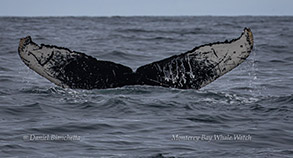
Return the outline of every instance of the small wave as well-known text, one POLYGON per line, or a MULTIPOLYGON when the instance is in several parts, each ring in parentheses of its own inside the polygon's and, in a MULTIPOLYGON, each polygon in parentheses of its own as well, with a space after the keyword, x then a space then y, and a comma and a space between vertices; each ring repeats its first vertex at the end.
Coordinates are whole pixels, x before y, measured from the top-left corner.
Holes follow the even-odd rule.
POLYGON ((24 157, 30 157, 32 154, 35 155, 39 152, 37 152, 38 148, 33 147, 25 145, 26 144, 18 144, 17 142, 20 138, 19 136, 18 139, 14 139, 17 141, 9 141, 8 140, 9 144, 2 144, 0 145, 1 151, 0 150, 1 156, 2 157, 17 157, 19 156, 20 155, 24 157), (16 155, 18 155, 18 156, 15 156, 16 155))
POLYGON ((111 98, 105 99, 105 101, 101 102, 96 108, 100 109, 98 110, 103 110, 105 115, 111 115, 115 113, 116 118, 117 117, 123 115, 127 115, 132 113, 136 113, 136 110, 134 104, 130 104, 132 103, 124 96, 122 95, 111 98))
POLYGON ((274 63, 283 63, 281 64, 286 63, 286 61, 279 59, 271 59, 273 60, 269 60, 269 62, 274 63))
POLYGON ((6 150, 17 149, 24 149, 24 147, 20 145, 15 144, 11 145, 9 144, 5 144, 7 145, 3 145, 2 144, 1 149, 5 150, 6 148, 6 150))
POLYGON ((287 105, 293 103, 293 95, 288 95, 290 96, 282 96, 276 97, 272 97, 266 98, 272 102, 274 102, 280 104, 287 105))
POLYGON ((250 107, 251 109, 252 110, 259 111, 267 113, 274 113, 276 112, 281 113, 285 116, 288 112, 288 114, 292 112, 293 111, 292 107, 288 106, 289 105, 293 104, 293 95, 289 95, 291 96, 283 96, 277 97, 279 96, 268 97, 264 97, 250 107))
POLYGON ((140 29, 136 28, 131 28, 127 29, 118 29, 115 31, 128 33, 130 32, 137 33, 152 33, 156 31, 152 30, 140 29))
POLYGON ((288 57, 284 58, 284 60, 292 62, 293 60, 293 55, 292 57, 288 57))
POLYGON ((2 83, 7 82, 13 82, 14 80, 15 79, 7 78, 0 78, 0 82, 2 83))
POLYGON ((116 31, 120 32, 129 33, 145 33, 152 34, 150 33, 161 34, 176 34, 180 35, 187 34, 203 34, 201 35, 210 34, 219 34, 219 32, 211 32, 211 30, 208 30, 200 28, 181 28, 174 30, 175 29, 169 30, 165 30, 159 29, 155 30, 139 29, 117 29, 116 31))
POLYGON ((284 149, 280 151, 280 154, 283 155, 293 155, 293 149, 284 149))
POLYGON ((282 33, 278 35, 283 38, 283 37, 292 38, 293 37, 292 33, 282 33))
POLYGON ((219 116, 203 115, 197 115, 197 116, 186 118, 184 119, 194 122, 209 123, 221 124, 225 119, 223 117, 219 116))
MULTIPOLYGON (((31 103, 33 104, 28 104, 20 106, 0 106, 1 111, 2 115, 3 116, 7 117, 8 115, 13 116, 23 117, 30 116, 30 117, 34 116, 43 115, 41 114, 45 113, 42 108, 40 104, 38 103, 31 103)), ((42 105, 44 105, 43 103, 42 105)))
POLYGON ((257 102, 260 99, 255 97, 247 95, 241 95, 233 94, 222 92, 205 91, 199 95, 202 97, 198 100, 204 102, 209 102, 215 104, 221 103, 224 104, 249 104, 257 102))
MULTIPOLYGON (((173 156, 163 156, 167 154, 159 153, 158 154, 151 156, 145 158, 176 158, 173 156)), ((142 158, 143 158, 143 157, 142 156, 142 158)))
POLYGON ((140 40, 156 41, 169 41, 170 42, 174 41, 178 41, 181 39, 169 37, 156 36, 158 37, 144 38, 140 38, 140 40))
POLYGON ((229 22, 225 22, 215 23, 213 26, 216 28, 225 28, 229 27, 232 28, 236 28, 240 27, 239 23, 233 21, 231 22, 227 23, 229 22))
POLYGON ((93 110, 97 109, 96 103, 97 104, 96 102, 86 101, 82 103, 77 104, 79 105, 77 106, 81 109, 93 109, 93 110))
POLYGON ((5 71, 3 72, 8 71, 12 71, 12 69, 5 67, 0 66, 0 71, 5 71))
POLYGON ((40 94, 51 94, 53 92, 52 89, 52 88, 47 89, 43 87, 39 86, 32 86, 30 87, 26 87, 21 89, 20 92, 25 93, 40 94))
POLYGON ((8 95, 10 94, 6 92, 1 89, 0 92, 0 96, 8 95))
POLYGON ((41 126, 37 128, 30 128, 26 129, 28 132, 33 133, 45 133, 49 134, 54 133, 52 134, 65 133, 70 133, 75 132, 73 133, 80 132, 93 131, 110 129, 114 127, 113 126, 107 123, 83 123, 77 122, 79 123, 75 123, 71 122, 73 123, 68 123, 58 124, 57 126, 53 125, 52 126, 48 125, 41 127, 43 126, 41 126))

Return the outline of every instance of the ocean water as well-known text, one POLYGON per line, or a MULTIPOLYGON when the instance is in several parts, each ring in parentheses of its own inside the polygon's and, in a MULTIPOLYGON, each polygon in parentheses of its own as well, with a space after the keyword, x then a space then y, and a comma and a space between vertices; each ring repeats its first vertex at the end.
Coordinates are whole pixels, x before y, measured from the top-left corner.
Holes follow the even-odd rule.
POLYGON ((36 18, 0 17, 0 157, 102 157, 154 158, 211 157, 260 157, 292 157, 293 153, 293 17, 207 17, 42 17, 36 18), (28 35, 32 36, 34 42, 61 46, 90 55, 99 59, 112 61, 129 66, 134 70, 142 65, 168 57, 172 55, 183 53, 199 45, 219 41, 229 40, 239 37, 244 27, 250 27, 254 33, 255 45, 253 52, 247 60, 238 67, 200 90, 185 90, 147 86, 128 86, 114 89, 92 90, 80 90, 64 89, 56 86, 34 72, 24 65, 18 55, 17 50, 19 39, 28 35))

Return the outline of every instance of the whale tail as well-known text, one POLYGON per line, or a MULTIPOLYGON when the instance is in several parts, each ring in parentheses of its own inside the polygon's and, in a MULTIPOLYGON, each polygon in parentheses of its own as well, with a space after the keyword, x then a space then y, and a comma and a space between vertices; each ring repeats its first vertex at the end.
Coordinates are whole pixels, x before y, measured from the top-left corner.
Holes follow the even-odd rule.
POLYGON ((127 85, 148 85, 188 89, 199 89, 203 87, 236 67, 244 61, 249 55, 253 47, 253 36, 250 29, 246 28, 239 38, 228 41, 208 44, 197 47, 183 54, 177 55, 139 67, 134 73, 130 67, 108 61, 102 61, 94 58, 83 53, 72 51, 66 48, 48 45, 38 45, 32 41, 30 36, 20 39, 18 51, 23 62, 30 68, 42 76, 59 86, 70 88, 87 89, 92 89, 97 88, 99 89, 121 87, 127 85))
POLYGON ((251 30, 247 28, 245 28, 243 33, 239 38, 229 41, 213 43, 200 46, 193 49, 185 53, 178 55, 173 56, 138 68, 136 72, 142 76, 141 84, 146 84, 177 88, 186 89, 192 88, 193 89, 199 89, 210 83, 215 80, 219 77, 230 71, 236 67, 244 61, 249 55, 252 50, 253 46, 253 36, 251 30))

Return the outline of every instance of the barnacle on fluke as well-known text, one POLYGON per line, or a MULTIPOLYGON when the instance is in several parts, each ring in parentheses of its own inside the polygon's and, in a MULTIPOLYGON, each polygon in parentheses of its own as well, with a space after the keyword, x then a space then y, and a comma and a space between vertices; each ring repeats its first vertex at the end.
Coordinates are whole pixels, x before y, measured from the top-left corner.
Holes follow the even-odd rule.
POLYGON ((148 85, 168 87, 184 89, 199 89, 210 83, 239 65, 248 57, 253 47, 253 35, 249 28, 245 28, 243 33, 239 38, 228 41, 208 44, 196 47, 191 50, 179 55, 177 55, 139 67, 135 72, 129 67, 109 61, 98 60, 83 53, 72 51, 66 48, 41 44, 40 46, 33 42, 30 36, 20 39, 18 51, 21 58, 25 64, 39 74, 57 85, 70 88, 87 89, 99 89, 121 87, 127 85, 148 85))

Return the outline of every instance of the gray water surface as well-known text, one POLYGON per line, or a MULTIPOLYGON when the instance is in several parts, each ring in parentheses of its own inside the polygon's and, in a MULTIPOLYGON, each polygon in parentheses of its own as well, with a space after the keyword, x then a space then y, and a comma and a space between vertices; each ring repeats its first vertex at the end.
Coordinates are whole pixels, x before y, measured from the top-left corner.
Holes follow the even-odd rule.
POLYGON ((0 17, 0 157, 141 157, 145 158, 154 157, 250 157, 291 157, 293 153, 293 47, 293 17, 46 17, 34 18, 0 17), (129 86, 120 88, 99 90, 79 90, 65 89, 58 87, 34 72, 24 65, 17 54, 17 50, 19 39, 28 35, 32 36, 34 42, 61 46, 90 55, 101 60, 108 60, 129 66, 134 70, 142 65, 168 57, 172 55, 183 53, 199 45, 219 41, 229 40, 239 37, 244 27, 250 27, 254 33, 255 45, 253 52, 245 62, 227 74, 200 90, 184 90, 147 86, 129 86))

